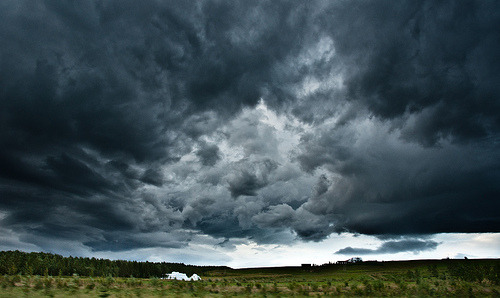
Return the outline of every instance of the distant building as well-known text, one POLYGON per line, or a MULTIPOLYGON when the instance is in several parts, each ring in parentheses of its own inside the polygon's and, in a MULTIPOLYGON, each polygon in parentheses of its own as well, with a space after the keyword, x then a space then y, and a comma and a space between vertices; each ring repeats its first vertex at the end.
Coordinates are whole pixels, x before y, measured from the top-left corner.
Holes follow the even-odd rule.
POLYGON ((348 262, 353 263, 359 263, 363 262, 361 258, 359 257, 354 257, 350 259, 349 258, 348 262))
POLYGON ((336 264, 342 264, 340 265, 350 264, 359 263, 363 262, 361 258, 359 257, 353 257, 353 258, 343 261, 337 261, 336 264))
POLYGON ((301 267, 304 268, 310 268, 313 266, 310 264, 301 264, 301 267))

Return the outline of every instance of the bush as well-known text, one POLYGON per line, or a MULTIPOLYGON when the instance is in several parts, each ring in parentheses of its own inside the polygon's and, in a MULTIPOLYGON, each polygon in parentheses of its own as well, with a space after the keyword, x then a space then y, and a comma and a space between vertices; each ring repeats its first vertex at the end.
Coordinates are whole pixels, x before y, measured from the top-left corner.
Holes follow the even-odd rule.
POLYGON ((21 281, 21 277, 18 273, 17 275, 12 276, 11 281, 11 282, 14 286, 15 283, 19 283, 21 281))
POLYGON ((342 287, 341 286, 337 286, 336 289, 337 294, 339 294, 339 296, 342 292, 342 287))
POLYGON ((51 288, 52 288, 52 284, 53 282, 52 278, 48 277, 50 278, 44 278, 43 284, 44 282, 44 287, 48 289, 51 288))
POLYGON ((72 279, 71 282, 71 287, 75 289, 77 289, 82 286, 82 282, 77 274, 74 274, 72 279))
POLYGON ((44 285, 43 286, 43 281, 37 276, 34 283, 34 289, 37 290, 43 289, 44 285))
POLYGON ((277 293, 278 291, 278 285, 275 281, 272 288, 272 292, 277 293))
POLYGON ((373 287, 371 283, 367 282, 365 285, 365 293, 369 295, 373 293, 373 287))
POLYGON ((376 280, 373 285, 373 286, 376 291, 380 291, 384 289, 384 283, 380 280, 376 280))
POLYGON ((132 276, 133 277, 128 278, 126 281, 127 286, 131 287, 135 287, 143 285, 142 284, 142 280, 138 279, 137 279, 132 276))
POLYGON ((313 283, 311 287, 314 292, 317 292, 319 287, 318 284, 314 283, 313 283))
POLYGON ((92 282, 86 285, 86 289, 91 290, 93 290, 95 287, 96 286, 94 282, 92 282))
POLYGON ((7 288, 10 284, 10 281, 9 281, 7 276, 4 276, 0 278, 0 284, 3 289, 7 288))
POLYGON ((106 297, 110 296, 110 293, 108 293, 107 289, 101 289, 99 293, 99 297, 106 297))
POLYGON ((408 280, 413 280, 415 277, 415 275, 412 270, 408 270, 406 273, 406 276, 408 280))
POLYGON ((430 285, 428 283, 424 282, 420 282, 418 285, 418 289, 420 293, 424 295, 428 295, 430 292, 430 285))
POLYGON ((407 289, 407 283, 403 281, 401 281, 397 283, 397 285, 402 292, 405 292, 407 289))
POLYGON ((156 277, 152 277, 150 280, 150 282, 151 286, 156 287, 158 287, 160 284, 161 286, 161 284, 160 280, 156 277))
POLYGON ((309 290, 307 286, 305 285, 303 286, 299 286, 299 294, 303 295, 304 296, 309 296, 309 290))
POLYGON ((15 286, 16 278, 15 276, 9 277, 8 275, 4 275, 2 279, 2 288, 5 288, 9 286, 15 286))
POLYGON ((59 288, 66 288, 67 286, 67 284, 65 280, 61 278, 58 278, 56 281, 56 287, 59 288))
POLYGON ((429 265, 427 269, 429 273, 430 276, 433 277, 438 277, 439 275, 438 268, 437 270, 437 265, 433 264, 434 265, 429 265))
POLYGON ((103 287, 107 288, 114 284, 115 282, 114 278, 110 275, 109 275, 105 278, 101 278, 100 283, 103 287))
POLYGON ((357 286, 359 285, 354 284, 356 285, 352 285, 351 287, 351 291, 355 293, 354 294, 359 296, 363 294, 363 290, 362 289, 357 286))

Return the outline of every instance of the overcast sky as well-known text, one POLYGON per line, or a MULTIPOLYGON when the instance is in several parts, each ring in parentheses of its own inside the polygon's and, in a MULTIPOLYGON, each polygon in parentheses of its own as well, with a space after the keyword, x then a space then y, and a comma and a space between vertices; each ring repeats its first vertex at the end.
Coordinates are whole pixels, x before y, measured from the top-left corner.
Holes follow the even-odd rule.
POLYGON ((359 256, 368 259, 396 259, 458 257, 500 257, 500 3, 496 1, 52 1, 3 0, 0 9, 0 248, 51 252, 69 255, 238 266, 294 265, 303 262, 319 263, 359 256))

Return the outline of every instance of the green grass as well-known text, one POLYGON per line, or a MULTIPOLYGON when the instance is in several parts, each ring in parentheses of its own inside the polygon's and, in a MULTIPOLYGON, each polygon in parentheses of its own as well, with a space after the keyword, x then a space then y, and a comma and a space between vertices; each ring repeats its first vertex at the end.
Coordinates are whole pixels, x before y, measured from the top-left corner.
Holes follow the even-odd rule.
POLYGON ((138 297, 209 297, 232 296, 247 297, 326 296, 412 296, 416 297, 439 296, 462 297, 500 297, 500 260, 446 260, 436 261, 389 262, 366 264, 318 266, 306 270, 298 267, 260 268, 211 271, 202 276, 202 281, 190 282, 165 280, 154 278, 148 279, 109 277, 61 277, 8 275, 0 276, 0 297, 138 297))

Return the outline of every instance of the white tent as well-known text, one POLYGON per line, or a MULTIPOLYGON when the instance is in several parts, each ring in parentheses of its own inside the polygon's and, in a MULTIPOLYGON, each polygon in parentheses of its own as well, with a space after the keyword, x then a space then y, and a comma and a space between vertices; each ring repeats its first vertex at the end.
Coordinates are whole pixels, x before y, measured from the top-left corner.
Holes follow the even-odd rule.
POLYGON ((187 275, 183 273, 177 272, 174 271, 173 273, 167 274, 166 278, 168 279, 181 280, 189 280, 188 276, 187 275))
POLYGON ((188 277, 185 273, 175 272, 175 271, 169 274, 166 274, 166 279, 182 280, 187 281, 194 281, 201 280, 200 276, 199 276, 196 274, 194 274, 190 277, 188 277))

